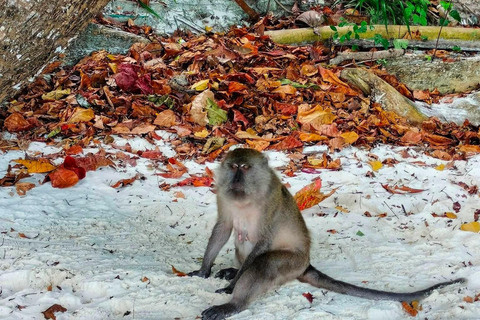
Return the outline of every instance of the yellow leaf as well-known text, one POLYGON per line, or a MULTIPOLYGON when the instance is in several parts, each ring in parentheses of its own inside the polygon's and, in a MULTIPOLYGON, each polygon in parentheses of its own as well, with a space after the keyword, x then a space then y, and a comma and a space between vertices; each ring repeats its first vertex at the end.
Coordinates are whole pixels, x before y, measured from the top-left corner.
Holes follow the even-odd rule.
POLYGON ((357 133, 350 131, 352 132, 347 132, 343 133, 340 135, 345 141, 345 143, 350 144, 352 144, 357 141, 359 137, 357 133))
POLYGON ((208 130, 205 128, 201 131, 195 132, 194 134, 196 137, 203 138, 207 137, 209 134, 208 130))
POLYGON ((58 100, 59 99, 65 96, 70 94, 70 89, 67 89, 63 90, 59 89, 54 91, 53 91, 43 94, 42 97, 43 100, 52 101, 58 100))
POLYGON ((312 165, 313 166, 319 166, 325 163, 324 159, 321 159, 313 157, 308 157, 307 159, 308 163, 312 165))
POLYGON ((341 206, 337 206, 334 208, 341 212, 345 213, 349 213, 350 211, 348 209, 344 208, 341 206))
POLYGON ((206 80, 201 80, 197 82, 191 86, 191 89, 193 89, 197 91, 203 91, 207 89, 208 87, 209 79, 204 79, 206 80))
POLYGON ((117 73, 118 67, 116 63, 108 63, 108 65, 113 72, 116 73, 117 73))
POLYGON ((464 231, 468 231, 477 233, 480 232, 480 222, 469 222, 471 223, 466 223, 461 225, 460 229, 464 231))
POLYGON ((29 174, 30 173, 44 173, 49 172, 55 169, 56 167, 49 162, 49 161, 45 159, 33 160, 29 160, 17 159, 19 160, 14 160, 14 162, 21 164, 27 168, 29 174))
POLYGON ((441 164, 435 167, 435 169, 439 171, 443 171, 445 169, 445 165, 443 164, 441 164))
POLYGON ((68 123, 72 123, 87 122, 95 118, 95 115, 93 109, 86 109, 78 107, 77 107, 71 117, 69 118, 68 123))
POLYGON ((212 31, 213 27, 207 26, 205 26, 205 30, 207 33, 212 31))
POLYGON ((447 212, 446 211, 445 216, 451 219, 456 219, 457 217, 457 215, 451 212, 447 212))
POLYGON ((299 139, 304 142, 310 142, 317 141, 328 140, 328 137, 320 135, 313 133, 300 132, 299 135, 299 139))
POLYGON ((368 162, 370 166, 371 166, 373 171, 378 171, 381 167, 382 169, 383 165, 382 162, 378 161, 370 161, 368 162))

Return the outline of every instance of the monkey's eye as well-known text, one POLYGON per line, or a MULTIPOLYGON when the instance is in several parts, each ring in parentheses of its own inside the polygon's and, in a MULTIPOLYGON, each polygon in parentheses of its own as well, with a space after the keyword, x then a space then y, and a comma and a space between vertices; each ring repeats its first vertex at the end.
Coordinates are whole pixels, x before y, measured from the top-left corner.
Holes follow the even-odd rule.
POLYGON ((250 169, 250 165, 246 164, 242 164, 241 167, 242 169, 246 170, 250 169))
POLYGON ((235 170, 238 169, 239 166, 237 164, 233 163, 231 165, 230 163, 230 168, 235 170))

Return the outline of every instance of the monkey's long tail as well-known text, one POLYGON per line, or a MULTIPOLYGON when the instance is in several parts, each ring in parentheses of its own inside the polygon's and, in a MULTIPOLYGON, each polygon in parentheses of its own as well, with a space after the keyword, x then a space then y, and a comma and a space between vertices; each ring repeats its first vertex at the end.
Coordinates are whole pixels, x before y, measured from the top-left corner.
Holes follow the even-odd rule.
POLYGON ((410 302, 416 300, 420 300, 432 293, 432 291, 443 287, 449 285, 457 283, 465 283, 466 279, 462 278, 440 283, 419 291, 404 293, 397 293, 371 289, 361 287, 334 279, 319 271, 310 264, 303 275, 298 278, 299 281, 308 283, 315 287, 322 288, 343 294, 375 300, 389 300, 410 302))

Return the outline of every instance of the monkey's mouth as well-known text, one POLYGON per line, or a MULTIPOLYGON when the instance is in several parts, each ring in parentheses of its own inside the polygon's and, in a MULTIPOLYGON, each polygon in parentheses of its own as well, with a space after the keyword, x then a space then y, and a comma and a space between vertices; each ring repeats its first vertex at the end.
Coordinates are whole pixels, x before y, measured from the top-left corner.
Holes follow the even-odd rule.
POLYGON ((234 183, 236 182, 232 183, 231 187, 229 190, 230 195, 237 198, 242 198, 246 196, 245 188, 244 187, 242 183, 234 183))

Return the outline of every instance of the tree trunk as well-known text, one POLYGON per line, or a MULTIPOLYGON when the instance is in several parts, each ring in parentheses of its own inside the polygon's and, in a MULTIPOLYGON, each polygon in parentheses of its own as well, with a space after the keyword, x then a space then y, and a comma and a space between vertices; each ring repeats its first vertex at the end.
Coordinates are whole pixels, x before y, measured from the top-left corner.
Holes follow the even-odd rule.
POLYGON ((85 27, 91 19, 107 4, 109 0, 59 0, 55 1, 45 0, 17 0, 12 1, 0 0, 0 103, 12 96, 27 84, 30 78, 40 72, 53 57, 64 50, 69 40, 85 27))

